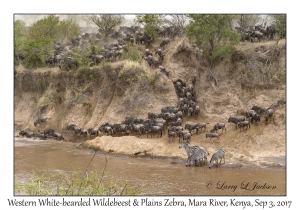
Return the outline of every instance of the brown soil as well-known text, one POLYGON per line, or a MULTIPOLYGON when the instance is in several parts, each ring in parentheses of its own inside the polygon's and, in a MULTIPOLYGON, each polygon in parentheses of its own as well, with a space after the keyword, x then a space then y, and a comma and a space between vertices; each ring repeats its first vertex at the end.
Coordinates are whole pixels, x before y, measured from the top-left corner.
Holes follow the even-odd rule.
MULTIPOLYGON (((277 106, 273 119, 267 125, 263 117, 261 122, 251 124, 251 128, 243 131, 236 130, 235 125, 227 123, 229 116, 238 115, 256 105, 267 107, 281 99, 286 100, 286 90, 285 77, 281 78, 278 73, 270 72, 274 66, 281 68, 285 76, 285 41, 280 41, 278 46, 275 42, 249 43, 243 43, 237 47, 237 52, 230 61, 222 58, 211 67, 210 63, 204 55, 197 61, 195 54, 197 49, 189 44, 188 40, 181 38, 176 38, 164 51, 166 55, 162 65, 170 72, 169 78, 156 70, 151 68, 144 62, 139 67, 143 69, 140 75, 132 75, 138 77, 136 82, 127 82, 118 76, 126 61, 117 61, 109 67, 93 67, 88 71, 77 73, 73 71, 61 71, 57 68, 45 68, 32 71, 27 70, 20 66, 16 67, 17 75, 15 80, 14 115, 15 125, 21 129, 29 129, 33 131, 42 131, 47 128, 52 128, 63 134, 66 140, 80 143, 80 147, 103 150, 107 152, 135 156, 186 158, 185 149, 179 149, 178 139, 174 142, 169 142, 166 131, 161 138, 149 138, 144 134, 142 138, 132 136, 112 137, 101 134, 101 137, 85 139, 65 129, 67 124, 73 123, 85 129, 90 127, 97 128, 105 122, 120 123, 128 116, 146 119, 148 112, 160 113, 161 108, 170 105, 176 105, 178 100, 172 81, 173 78, 180 78, 188 84, 192 83, 192 79, 196 74, 197 63, 200 62, 200 77, 195 86, 197 94, 197 103, 200 107, 200 115, 197 117, 183 118, 183 126, 187 121, 198 122, 209 122, 208 129, 192 136, 191 145, 198 145, 208 150, 211 155, 221 147, 226 148, 228 161, 243 164, 251 162, 256 165, 270 165, 272 161, 266 161, 266 157, 286 157, 286 105, 277 106), (256 56, 261 63, 265 63, 266 59, 277 57, 269 66, 270 74, 263 72, 266 77, 265 82, 259 83, 249 76, 245 62, 246 58, 254 53, 262 53, 256 56), (206 139, 205 134, 217 122, 226 123, 227 130, 222 133, 219 141, 206 139), (44 124, 34 127, 33 121, 41 116, 47 116, 52 118, 44 124), (141 75, 145 74, 156 79, 152 85, 147 78, 141 75), (216 80, 212 80, 210 76, 210 67, 216 80), (280 49, 280 54, 276 53, 280 49)), ((158 42, 148 47, 152 52, 159 47, 158 42)), ((140 46, 142 53, 146 46, 140 46)), ((286 164, 278 164, 282 167, 286 164)))

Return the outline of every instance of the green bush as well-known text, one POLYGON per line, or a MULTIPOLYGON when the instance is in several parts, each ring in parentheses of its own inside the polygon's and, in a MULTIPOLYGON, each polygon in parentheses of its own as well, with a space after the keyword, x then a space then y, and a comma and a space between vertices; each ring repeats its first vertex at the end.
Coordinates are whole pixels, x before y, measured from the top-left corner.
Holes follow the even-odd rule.
POLYGON ((126 45, 127 49, 127 50, 122 53, 122 59, 128 59, 132 61, 139 62, 143 61, 142 60, 142 55, 141 55, 139 50, 137 46, 133 44, 128 42, 126 45))
POLYGON ((67 69, 70 62, 71 61, 67 58, 70 57, 71 57, 74 59, 71 63, 71 67, 72 69, 83 70, 88 70, 90 67, 91 63, 89 58, 89 54, 88 52, 84 52, 82 49, 78 48, 75 48, 71 51, 67 52, 62 59, 61 64, 62 69, 67 69))
POLYGON ((28 40, 23 42, 23 51, 25 62, 25 67, 29 69, 31 69, 37 67, 41 67, 45 66, 45 61, 50 57, 51 53, 51 44, 50 40, 38 41, 34 41, 28 40))
POLYGON ((142 190, 138 187, 131 187, 127 181, 116 180, 112 180, 104 173, 95 173, 93 172, 87 175, 87 171, 84 176, 84 173, 74 172, 69 175, 58 173, 47 176, 44 175, 43 171, 39 172, 34 172, 30 178, 27 183, 22 183, 18 180, 16 180, 15 187, 15 195, 43 196, 118 196, 122 195, 125 196, 140 195, 142 190))

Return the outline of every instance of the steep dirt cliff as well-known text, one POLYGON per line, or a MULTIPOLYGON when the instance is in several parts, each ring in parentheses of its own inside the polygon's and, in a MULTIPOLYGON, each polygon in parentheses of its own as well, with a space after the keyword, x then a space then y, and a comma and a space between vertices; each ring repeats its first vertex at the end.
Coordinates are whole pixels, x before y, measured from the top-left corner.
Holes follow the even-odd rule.
MULTIPOLYGON (((200 115, 196 117, 183 117, 183 126, 187 121, 196 122, 208 122, 208 129, 192 135, 191 145, 199 145, 205 148, 212 154, 221 147, 226 148, 228 160, 237 164, 245 164, 249 162, 262 166, 267 165, 284 167, 284 161, 279 162, 273 159, 279 157, 284 160, 286 153, 286 105, 282 104, 276 106, 274 117, 270 123, 266 124, 264 118, 258 123, 252 123, 250 129, 242 131, 236 130, 235 125, 227 122, 229 116, 241 115, 255 105, 268 107, 280 100, 286 101, 286 88, 285 39, 279 42, 243 43, 238 46, 235 54, 230 58, 221 58, 213 63, 204 55, 196 57, 198 49, 190 44, 186 38, 176 38, 165 50, 165 58, 162 64, 170 73, 168 77, 155 69, 148 66, 145 61, 139 64, 133 63, 126 60, 117 61, 110 64, 103 64, 84 71, 62 71, 58 68, 46 68, 34 70, 26 70, 21 66, 16 67, 14 98, 14 121, 18 128, 36 131, 42 131, 47 128, 52 128, 63 134, 66 141, 79 142, 81 147, 85 147, 129 155, 145 155, 156 157, 187 158, 184 150, 178 148, 178 138, 173 142, 169 142, 166 131, 161 138, 148 138, 144 134, 141 139, 131 135, 123 137, 109 137, 102 134, 98 138, 91 137, 87 140, 71 131, 66 130, 66 125, 72 123, 85 129, 98 127, 105 122, 120 123, 124 121, 125 117, 130 116, 146 119, 148 112, 160 113, 162 107, 178 104, 178 98, 172 81, 173 78, 179 78, 189 84, 196 78, 195 90, 197 94, 196 104, 200 106, 200 115), (222 122, 226 124, 227 130, 222 133, 219 141, 206 139, 205 135, 216 122, 222 122), (45 123, 35 127, 32 122, 41 116, 46 116, 52 118, 45 123)), ((159 42, 151 44, 148 48, 152 51, 158 48, 159 42)), ((140 46, 140 51, 144 52, 146 46, 140 46)))

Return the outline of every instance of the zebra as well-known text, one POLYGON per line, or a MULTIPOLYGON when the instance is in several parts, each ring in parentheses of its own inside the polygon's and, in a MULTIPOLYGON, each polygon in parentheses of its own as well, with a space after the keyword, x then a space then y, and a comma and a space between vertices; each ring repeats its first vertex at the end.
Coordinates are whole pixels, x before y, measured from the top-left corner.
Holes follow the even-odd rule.
POLYGON ((216 162, 217 166, 220 164, 222 159, 224 159, 224 165, 225 163, 225 151, 226 153, 225 149, 221 148, 220 150, 213 154, 213 155, 210 161, 209 168, 211 168, 212 167, 214 162, 216 162), (220 161, 218 164, 218 160, 220 159, 220 161))
POLYGON ((183 142, 183 143, 180 144, 179 148, 182 148, 182 146, 185 150, 188 156, 189 157, 196 153, 200 150, 202 149, 198 146, 191 146, 191 147, 187 145, 187 144, 183 142))
POLYGON ((191 166, 194 162, 196 166, 197 165, 200 166, 200 161, 204 159, 204 163, 207 163, 207 157, 209 154, 208 152, 201 148, 199 148, 201 149, 197 151, 187 159, 186 166, 191 166))

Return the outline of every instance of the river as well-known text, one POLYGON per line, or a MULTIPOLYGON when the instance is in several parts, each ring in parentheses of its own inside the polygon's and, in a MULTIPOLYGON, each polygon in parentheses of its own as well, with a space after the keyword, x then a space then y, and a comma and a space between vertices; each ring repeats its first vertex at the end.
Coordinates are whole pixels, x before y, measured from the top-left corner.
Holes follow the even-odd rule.
POLYGON ((117 179, 127 180, 132 186, 142 186, 142 195, 149 196, 155 196, 166 195, 170 196, 201 195, 286 195, 286 169, 264 169, 247 167, 243 168, 226 167, 226 164, 210 169, 206 166, 198 167, 185 167, 185 161, 178 159, 167 159, 139 158, 108 154, 98 151, 94 157, 94 151, 83 149, 77 149, 75 143, 52 140, 37 140, 25 138, 15 138, 14 157, 14 170, 15 180, 25 181, 30 177, 33 170, 43 170, 45 173, 62 172, 68 173, 74 170, 83 171, 89 166, 89 171, 101 172, 107 162, 106 171, 117 179))

